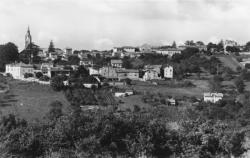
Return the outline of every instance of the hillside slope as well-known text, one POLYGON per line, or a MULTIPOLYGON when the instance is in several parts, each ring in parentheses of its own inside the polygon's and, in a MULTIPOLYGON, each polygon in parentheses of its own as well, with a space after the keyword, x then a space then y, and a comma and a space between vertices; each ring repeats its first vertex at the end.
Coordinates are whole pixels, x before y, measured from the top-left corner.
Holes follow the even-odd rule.
POLYGON ((223 56, 218 56, 218 59, 222 62, 224 66, 231 68, 233 71, 237 71, 237 67, 242 67, 242 65, 236 60, 237 59, 230 55, 221 55, 223 56))

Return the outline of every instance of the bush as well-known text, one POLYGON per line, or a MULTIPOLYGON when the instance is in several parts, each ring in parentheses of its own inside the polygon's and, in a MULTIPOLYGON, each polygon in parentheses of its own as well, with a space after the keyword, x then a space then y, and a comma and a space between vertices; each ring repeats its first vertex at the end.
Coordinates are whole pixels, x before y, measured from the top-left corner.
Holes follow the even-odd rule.
POLYGON ((54 91, 61 91, 64 87, 63 78, 60 76, 56 76, 51 79, 51 83, 50 84, 54 91))
POLYGON ((38 79, 41 81, 49 81, 50 79, 48 76, 44 75, 38 79))
POLYGON ((25 73, 24 76, 24 78, 28 78, 33 77, 35 76, 31 73, 25 73))
POLYGON ((234 83, 235 83, 235 85, 239 93, 243 93, 245 88, 244 82, 242 78, 237 78, 234 83))
POLYGON ((38 72, 35 74, 36 78, 40 79, 43 75, 43 73, 42 72, 38 72))
POLYGON ((13 78, 12 74, 8 73, 7 72, 6 76, 9 77, 13 78))
POLYGON ((245 68, 250 69, 250 64, 248 62, 246 65, 245 63, 245 68))

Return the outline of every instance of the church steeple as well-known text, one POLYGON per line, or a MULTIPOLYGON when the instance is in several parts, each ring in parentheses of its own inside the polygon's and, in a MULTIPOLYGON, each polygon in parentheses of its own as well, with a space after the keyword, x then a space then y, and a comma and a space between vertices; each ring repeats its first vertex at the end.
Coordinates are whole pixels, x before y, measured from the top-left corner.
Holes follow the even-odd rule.
POLYGON ((32 38, 30 33, 30 29, 28 25, 28 27, 27 32, 25 36, 25 49, 27 49, 27 48, 32 42, 32 38))

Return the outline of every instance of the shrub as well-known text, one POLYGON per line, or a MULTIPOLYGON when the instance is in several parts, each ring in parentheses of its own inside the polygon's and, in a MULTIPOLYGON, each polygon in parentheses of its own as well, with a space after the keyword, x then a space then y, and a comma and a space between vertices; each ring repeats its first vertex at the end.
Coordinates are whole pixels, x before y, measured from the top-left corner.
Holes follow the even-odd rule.
POLYGON ((42 72, 38 72, 35 74, 36 78, 40 79, 43 75, 43 73, 42 72))
POLYGON ((41 81, 49 81, 50 79, 48 76, 44 75, 38 79, 41 81))
POLYGON ((52 78, 50 84, 54 91, 61 91, 64 87, 63 78, 60 76, 56 76, 52 78))
POLYGON ((35 76, 31 73, 25 73, 24 76, 24 78, 28 78, 33 77, 35 76))

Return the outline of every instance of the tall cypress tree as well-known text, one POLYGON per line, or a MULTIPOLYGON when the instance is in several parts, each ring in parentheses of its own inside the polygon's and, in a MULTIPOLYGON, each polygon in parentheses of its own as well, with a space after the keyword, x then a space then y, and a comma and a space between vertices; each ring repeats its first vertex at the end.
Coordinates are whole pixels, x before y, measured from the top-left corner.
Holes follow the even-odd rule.
POLYGON ((54 44, 52 40, 51 40, 49 45, 48 52, 55 52, 54 44))

